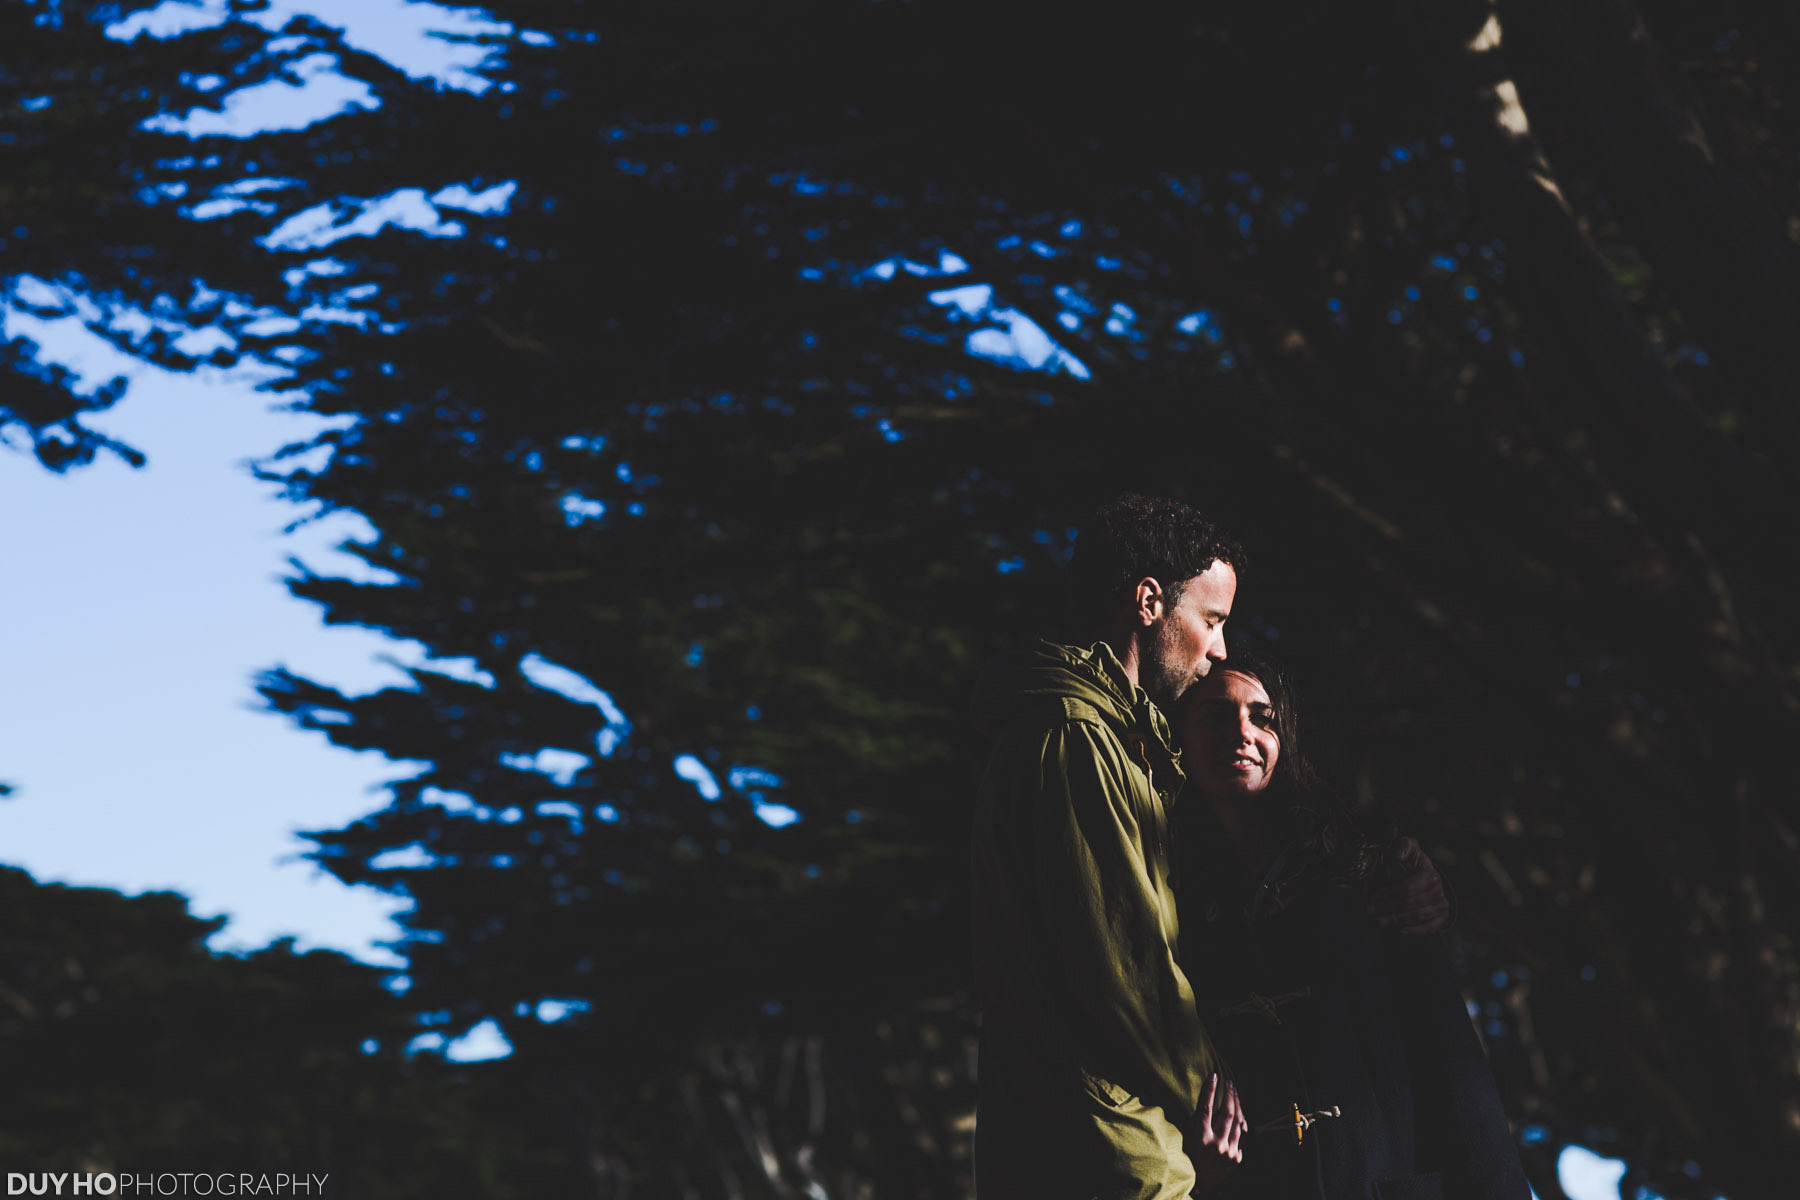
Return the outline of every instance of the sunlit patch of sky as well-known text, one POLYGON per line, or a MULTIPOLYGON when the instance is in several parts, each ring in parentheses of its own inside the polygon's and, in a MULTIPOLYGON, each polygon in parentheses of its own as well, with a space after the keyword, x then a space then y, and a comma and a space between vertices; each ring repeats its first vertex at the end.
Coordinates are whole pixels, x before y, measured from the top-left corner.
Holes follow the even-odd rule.
MULTIPOLYGON (((89 331, 78 316, 46 317, 40 306, 27 304, 17 297, 16 288, 8 287, 12 293, 0 301, 0 337, 8 341, 27 339, 38 347, 36 357, 39 362, 61 366, 71 371, 70 390, 78 397, 91 398, 116 379, 129 377, 142 363, 109 341, 89 331), (61 353, 54 352, 55 344, 72 323, 87 335, 61 353)), ((7 281, 15 286, 19 280, 7 281)))
POLYGON ((800 821, 802 814, 792 807, 768 799, 765 790, 783 787, 784 781, 780 776, 762 767, 744 764, 736 764, 730 768, 726 778, 732 788, 743 793, 751 802, 755 815, 766 824, 774 828, 782 828, 800 821))
POLYGON ((21 305, 42 310, 45 315, 59 315, 74 311, 74 297, 66 290, 32 276, 21 275, 8 282, 12 297, 21 305))
POLYGON ((590 1002, 576 998, 547 998, 540 1001, 535 1008, 535 1013, 539 1021, 547 1024, 559 1022, 574 1014, 590 1011, 590 1002))
POLYGON ((448 207, 479 215, 500 215, 506 212, 517 189, 517 181, 508 181, 474 192, 466 184, 454 184, 439 190, 431 196, 431 202, 440 207, 448 207))
POLYGON ((466 232, 463 223, 443 217, 436 204, 468 211, 486 212, 503 211, 515 185, 508 183, 487 190, 480 197, 499 197, 493 200, 483 199, 484 208, 476 210, 440 198, 461 199, 469 193, 467 187, 448 188, 428 197, 423 188, 404 188, 370 199, 341 198, 316 204, 290 216, 259 241, 264 248, 276 251, 293 251, 319 249, 347 238, 372 236, 391 226, 416 231, 432 237, 460 237, 466 232))
MULTIPOLYGON (((731 788, 744 793, 751 802, 754 813, 760 820, 774 828, 782 828, 801 820, 801 814, 793 807, 768 800, 763 789, 778 788, 784 783, 779 776, 763 768, 740 765, 732 766, 727 775, 731 788)), ((677 776, 694 784, 701 797, 708 801, 718 801, 724 793, 713 772, 695 755, 684 754, 677 757, 672 765, 677 776)))
MULTIPOLYGON (((471 656, 433 657, 424 643, 413 640, 394 639, 395 652, 383 656, 382 661, 408 673, 408 684, 412 683, 409 672, 416 671, 435 674, 490 689, 496 686, 496 679, 471 656)), ((342 571, 336 573, 344 578, 342 571)))
POLYGON ((253 211, 263 215, 270 215, 277 211, 277 207, 273 202, 250 200, 235 196, 218 196, 181 209, 183 215, 192 220, 205 221, 217 219, 243 211, 253 211))
MULTIPOLYGON (((76 288, 22 275, 0 281, 0 335, 9 340, 26 338, 37 346, 36 359, 43 364, 63 367, 73 373, 73 394, 89 399, 117 379, 131 380, 147 364, 134 350, 160 335, 169 350, 198 362, 220 355, 220 366, 234 362, 238 348, 237 335, 265 338, 297 331, 310 322, 351 324, 391 331, 371 311, 352 308, 346 303, 373 295, 368 287, 343 289, 328 303, 309 304, 296 315, 273 308, 253 308, 232 297, 217 305, 213 324, 198 324, 178 315, 178 306, 164 296, 147 309, 110 300, 104 305, 76 288)), ((265 384, 288 375, 287 356, 278 348, 266 359, 246 358, 236 364, 242 378, 255 384, 265 384)))
POLYGON ((782 786, 784 782, 782 778, 764 768, 739 764, 732 767, 728 773, 729 782, 734 789, 745 790, 756 788, 774 788, 782 786))
POLYGON ((567 524, 572 527, 577 527, 590 521, 597 521, 605 516, 607 509, 606 502, 587 498, 576 492, 569 492, 562 498, 561 507, 567 524))
POLYGON ((463 1063, 496 1060, 509 1057, 514 1050, 495 1020, 488 1019, 479 1023, 460 1038, 449 1040, 442 1033, 426 1032, 412 1038, 407 1047, 409 1053, 439 1051, 450 1061, 463 1063))
MULTIPOLYGON (((280 32, 295 16, 307 16, 341 31, 344 44, 380 58, 413 79, 428 80, 441 87, 482 94, 499 82, 493 77, 506 41, 512 37, 539 46, 552 40, 540 31, 521 30, 478 7, 441 5, 420 0, 276 0, 267 7, 234 15, 271 32, 280 32)), ((105 28, 108 37, 128 42, 142 36, 166 39, 223 24, 234 17, 229 0, 168 0, 127 17, 105 28)))
POLYGON ((223 185, 216 189, 216 194, 234 196, 239 196, 274 190, 283 190, 304 185, 302 180, 287 178, 263 177, 253 177, 223 185))
POLYGON ((1176 321, 1175 328, 1180 332, 1191 336, 1200 335, 1215 343, 1221 336, 1216 317, 1208 310, 1202 309, 1183 316, 1176 321))
POLYGON ((420 790, 419 797, 421 802, 438 806, 451 813, 473 812, 481 809, 471 797, 464 793, 428 786, 420 790))
MULTIPOLYGON (((76 289, 22 274, 0 283, 0 338, 27 338, 37 346, 37 360, 65 368, 71 373, 73 394, 87 398, 118 378, 128 380, 162 370, 122 346, 161 331, 174 351, 201 361, 216 350, 235 351, 237 340, 220 325, 191 326, 158 313, 118 304, 105 307, 76 289)), ((302 322, 275 309, 253 308, 229 298, 218 309, 223 320, 247 335, 264 336, 299 328, 302 322)), ((247 385, 260 387, 289 374, 283 365, 247 357, 234 363, 231 376, 247 385)), ((393 583, 400 577, 348 555, 336 555, 333 570, 359 582, 393 583)), ((351 524, 353 540, 371 543, 378 536, 373 526, 359 516, 337 513, 338 525, 351 524)), ((353 320, 366 314, 314 306, 301 314, 309 320, 353 320)), ((424 662, 426 655, 421 644, 394 643, 411 661, 424 662)), ((352 417, 319 418, 321 428, 345 427, 352 417)), ((298 456, 282 461, 299 466, 298 456)))
POLYGON ((368 867, 377 870, 418 869, 432 867, 437 860, 421 843, 413 842, 401 847, 390 849, 369 859, 368 867))
POLYGON ((220 108, 195 107, 182 116, 159 112, 141 123, 148 131, 185 135, 196 138, 211 136, 251 137, 267 132, 300 130, 355 109, 372 110, 380 106, 374 91, 365 83, 341 73, 339 56, 323 52, 308 54, 284 66, 281 74, 224 94, 220 108))
MULTIPOLYGON (((117 378, 129 379, 147 366, 144 360, 118 344, 137 342, 156 330, 170 337, 173 350, 201 358, 219 344, 217 335, 159 314, 117 304, 104 306, 74 288, 22 274, 0 282, 0 335, 8 340, 27 338, 38 346, 38 361, 64 367, 74 375, 74 394, 88 398, 117 378)), ((245 369, 261 383, 284 373, 277 367, 250 364, 245 369)))
POLYGON ((560 786, 570 786, 578 772, 590 765, 592 761, 588 756, 574 751, 553 747, 545 747, 532 756, 508 752, 500 755, 500 762, 517 770, 531 771, 544 775, 560 786))
POLYGON ((451 1061, 464 1063, 493 1060, 508 1057, 512 1052, 512 1047, 495 1021, 487 1019, 474 1026, 467 1034, 449 1043, 444 1052, 445 1058, 451 1061))
POLYGON ((309 277, 333 277, 348 273, 350 265, 330 257, 311 261, 298 267, 291 268, 283 272, 283 278, 290 288, 297 288, 303 285, 309 277))
POLYGON ((552 662, 533 652, 524 656, 520 663, 520 672, 535 686, 557 693, 577 703, 589 704, 599 709, 606 722, 595 738, 596 750, 601 757, 609 757, 630 733, 631 725, 610 695, 573 670, 552 662))
POLYGON ((678 777, 692 782, 703 799, 714 802, 722 797, 722 790, 712 772, 693 754, 682 754, 673 761, 673 770, 678 777))
POLYGON ((1628 1168, 1622 1160, 1602 1156, 1583 1146, 1571 1144, 1564 1147, 1558 1155, 1556 1167, 1559 1184, 1570 1200, 1619 1200, 1619 1184, 1628 1168))
POLYGON ((105 320, 93 303, 65 289, 55 288, 31 276, 20 276, 0 282, 0 341, 28 341, 36 347, 35 357, 39 363, 61 367, 69 372, 68 386, 73 395, 86 399, 96 398, 102 390, 128 379, 145 365, 94 329, 105 320))
POLYGON ((758 818, 773 828, 782 828, 795 823, 801 819, 801 814, 795 809, 789 806, 765 800, 760 800, 753 803, 753 809, 758 818))
POLYGON ((1033 320, 1015 309, 995 306, 993 286, 986 284, 970 284, 929 293, 931 303, 951 309, 953 316, 980 322, 983 327, 972 331, 964 341, 967 353, 1018 368, 1068 374, 1082 380, 1090 378, 1090 372, 1082 362, 1058 344, 1033 320))
POLYGON ((530 682, 539 687, 556 692, 576 702, 594 705, 599 708, 610 724, 628 726, 625 716, 609 695, 577 672, 552 662, 533 652, 521 658, 520 670, 530 682))
MULTIPOLYGON (((363 555, 354 552, 353 547, 374 545, 379 539, 378 532, 365 516, 346 510, 336 510, 329 516, 336 539, 327 556, 296 554, 293 559, 304 569, 320 575, 329 575, 356 583, 385 586, 401 583, 401 576, 369 562, 363 555)), ((393 666, 424 666, 432 662, 429 650, 420 642, 394 639, 385 642, 388 652, 381 661, 393 666)), ((454 673, 454 667, 446 663, 440 663, 446 673, 454 673)), ((402 677, 394 682, 410 684, 410 679, 402 677)))
POLYGON ((886 281, 902 272, 919 277, 946 276, 964 273, 969 270, 969 264, 963 259, 949 250, 940 251, 936 265, 916 262, 900 257, 892 257, 876 263, 865 272, 864 276, 886 281))
POLYGON ((330 828, 366 813, 369 793, 411 766, 335 748, 257 710, 249 684, 254 672, 284 659, 302 675, 366 688, 391 642, 369 630, 325 629, 315 610, 295 602, 278 581, 288 555, 307 556, 338 575, 358 565, 333 547, 359 521, 338 513, 284 536, 296 513, 243 470, 253 451, 315 436, 335 421, 272 408, 253 389, 273 373, 262 363, 175 371, 148 362, 92 328, 109 320, 99 305, 57 284, 15 279, 4 285, 0 313, 6 336, 37 341, 41 357, 70 369, 76 393, 89 393, 120 375, 134 384, 117 406, 85 417, 88 425, 147 452, 150 464, 137 472, 107 456, 70 477, 53 476, 16 457, 0 465, 0 488, 12 510, 34 515, 4 528, 5 559, 35 583, 4 595, 6 622, 33 635, 11 650, 17 677, 32 687, 0 689, 0 717, 15 736, 6 769, 21 789, 0 812, 8 859, 42 879, 139 891, 174 888, 190 896, 197 914, 229 913, 232 922, 208 941, 215 950, 245 949, 286 933, 392 965, 393 915, 408 903, 383 893, 343 886, 301 859, 294 828, 330 828), (98 736, 118 753, 98 756, 86 752, 98 736))

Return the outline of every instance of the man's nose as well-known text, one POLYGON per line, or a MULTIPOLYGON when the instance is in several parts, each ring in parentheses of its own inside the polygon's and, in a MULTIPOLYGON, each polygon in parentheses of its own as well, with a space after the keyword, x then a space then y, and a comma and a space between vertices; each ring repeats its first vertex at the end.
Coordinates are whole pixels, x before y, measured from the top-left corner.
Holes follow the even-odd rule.
POLYGON ((1214 640, 1206 652, 1206 657, 1215 662, 1224 662, 1227 657, 1227 649, 1223 631, 1223 626, 1221 625, 1214 640))

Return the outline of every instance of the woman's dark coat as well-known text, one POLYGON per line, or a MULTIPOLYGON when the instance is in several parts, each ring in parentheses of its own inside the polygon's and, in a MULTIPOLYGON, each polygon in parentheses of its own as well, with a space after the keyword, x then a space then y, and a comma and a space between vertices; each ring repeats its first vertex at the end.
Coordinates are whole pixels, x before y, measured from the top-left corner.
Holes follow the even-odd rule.
POLYGON ((1295 849, 1277 857, 1266 878, 1252 886, 1235 859, 1219 854, 1225 836, 1196 796, 1186 814, 1179 885, 1181 952, 1202 1015, 1236 1082, 1253 1130, 1245 1139, 1244 1164, 1218 1194, 1242 1200, 1527 1200, 1530 1194, 1486 1058, 1467 1014, 1440 938, 1390 934, 1373 924, 1363 889, 1333 885, 1295 849), (1320 1118, 1296 1138, 1295 1109, 1307 1116, 1336 1107, 1341 1116, 1320 1118))

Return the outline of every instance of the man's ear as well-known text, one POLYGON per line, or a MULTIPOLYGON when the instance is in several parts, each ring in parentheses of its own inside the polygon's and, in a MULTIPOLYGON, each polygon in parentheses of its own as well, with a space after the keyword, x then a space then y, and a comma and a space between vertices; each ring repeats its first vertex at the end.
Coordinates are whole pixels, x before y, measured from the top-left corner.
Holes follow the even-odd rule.
POLYGON ((1165 596, 1163 588, 1154 577, 1146 577, 1137 582, 1134 594, 1134 618, 1141 626, 1149 626, 1164 616, 1165 596))

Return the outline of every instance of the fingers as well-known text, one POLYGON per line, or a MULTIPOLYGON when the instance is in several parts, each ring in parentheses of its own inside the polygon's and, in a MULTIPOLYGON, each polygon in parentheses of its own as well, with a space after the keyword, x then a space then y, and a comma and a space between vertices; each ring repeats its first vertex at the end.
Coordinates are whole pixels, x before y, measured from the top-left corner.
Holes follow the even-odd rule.
POLYGON ((1247 1119, 1242 1107, 1240 1098, 1233 1082, 1229 1088, 1227 1103, 1227 1127, 1220 1143, 1221 1150, 1235 1162, 1242 1162, 1241 1138, 1248 1129, 1247 1119))
MULTIPOLYGON (((1234 1082, 1227 1080, 1224 1100, 1215 1116, 1214 1109, 1219 1099, 1219 1076, 1215 1072, 1204 1087, 1199 1116, 1199 1141, 1216 1151, 1216 1156, 1207 1156, 1210 1162, 1242 1163, 1242 1139, 1248 1131, 1248 1122, 1234 1082)), ((1226 1165, 1223 1170, 1228 1171, 1232 1168, 1226 1165)))
POLYGON ((1401 881, 1401 891, 1413 905, 1424 898, 1442 897, 1444 889, 1439 874, 1430 862, 1421 864, 1416 870, 1401 881))
POLYGON ((1403 886, 1395 884, 1383 887, 1370 892, 1369 907, 1371 913, 1384 921, 1405 910, 1406 906, 1406 896, 1403 886))
POLYGON ((1370 896, 1370 910, 1380 913, 1393 913, 1416 907, 1420 902, 1442 898, 1444 891, 1441 878, 1433 867, 1427 863, 1414 873, 1373 891, 1370 896))
POLYGON ((1397 889, 1392 892, 1371 896, 1370 910, 1379 922, 1384 924, 1414 919, 1417 914, 1444 905, 1441 896, 1428 893, 1422 894, 1405 892, 1397 889))
POLYGON ((1412 860, 1412 868, 1404 878, 1372 893, 1370 899, 1370 911, 1382 928, 1413 935, 1434 933, 1448 926, 1451 916, 1451 906, 1443 877, 1415 840, 1404 839, 1396 861, 1412 860))
POLYGON ((1384 929, 1397 929, 1404 934, 1435 932, 1447 926, 1451 918, 1452 910, 1448 897, 1441 886, 1441 882, 1434 876, 1434 886, 1424 893, 1413 896, 1407 904, 1389 909, 1377 916, 1377 923, 1384 929))
POLYGON ((1211 1145, 1217 1141, 1218 1135, 1214 1125, 1214 1112, 1217 1095, 1219 1077, 1216 1071, 1210 1078, 1203 1091, 1199 1108, 1199 1121, 1200 1139, 1202 1144, 1211 1145))
POLYGON ((1449 908, 1448 900, 1440 896, 1421 899, 1414 903, 1399 907, 1377 917, 1378 922, 1384 926, 1405 925, 1431 921, 1448 914, 1449 908))

